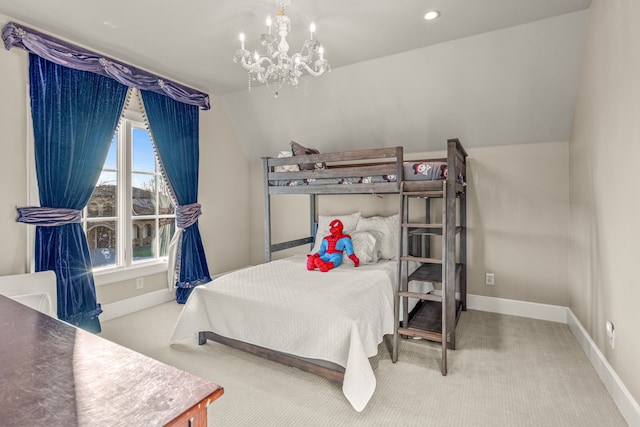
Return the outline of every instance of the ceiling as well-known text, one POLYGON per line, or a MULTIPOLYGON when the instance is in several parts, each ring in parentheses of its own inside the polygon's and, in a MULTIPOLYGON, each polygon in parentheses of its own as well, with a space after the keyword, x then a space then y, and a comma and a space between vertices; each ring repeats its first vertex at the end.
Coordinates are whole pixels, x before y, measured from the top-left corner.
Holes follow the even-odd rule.
MULTIPOLYGON (((156 0, 113 0, 100 2, 83 0, 0 0, 0 12, 12 20, 59 37, 206 92, 213 96, 222 96, 247 89, 247 75, 231 60, 239 46, 238 33, 245 32, 247 49, 256 48, 258 35, 265 30, 264 20, 269 13, 273 17, 278 9, 278 0, 200 0, 178 1, 156 0)), ((293 22, 289 42, 293 51, 298 50, 307 34, 309 23, 313 21, 317 26, 316 36, 323 45, 332 69, 473 35, 531 22, 588 8, 592 0, 371 0, 367 1, 321 0, 292 0, 287 12, 293 22), (442 15, 437 21, 427 22, 422 17, 429 9, 438 9, 442 15)))

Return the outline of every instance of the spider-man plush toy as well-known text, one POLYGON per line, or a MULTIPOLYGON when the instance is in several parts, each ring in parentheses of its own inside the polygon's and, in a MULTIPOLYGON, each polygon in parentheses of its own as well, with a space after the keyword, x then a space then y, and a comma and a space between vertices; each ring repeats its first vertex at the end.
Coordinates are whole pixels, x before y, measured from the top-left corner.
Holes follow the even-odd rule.
POLYGON ((313 270, 317 267, 321 272, 326 272, 340 265, 343 259, 343 251, 346 251, 347 255, 354 263, 354 267, 358 267, 359 261, 353 250, 353 244, 350 236, 343 233, 343 225, 341 221, 336 219, 330 223, 330 231, 331 235, 324 238, 317 253, 308 256, 307 265, 307 270, 313 270))

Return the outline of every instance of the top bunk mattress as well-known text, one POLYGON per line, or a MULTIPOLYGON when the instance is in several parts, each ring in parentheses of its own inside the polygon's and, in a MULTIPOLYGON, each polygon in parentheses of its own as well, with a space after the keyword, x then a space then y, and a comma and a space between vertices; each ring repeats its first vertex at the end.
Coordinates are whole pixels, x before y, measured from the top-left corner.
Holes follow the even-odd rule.
MULTIPOLYGON (((370 176, 348 177, 316 178, 298 178, 274 180, 269 180, 269 186, 294 186, 317 185, 352 184, 366 184, 396 182, 398 181, 397 175, 391 174, 386 175, 376 175, 370 176)), ((444 180, 447 176, 447 163, 444 161, 407 161, 403 163, 403 170, 404 180, 415 181, 421 181, 444 180)))

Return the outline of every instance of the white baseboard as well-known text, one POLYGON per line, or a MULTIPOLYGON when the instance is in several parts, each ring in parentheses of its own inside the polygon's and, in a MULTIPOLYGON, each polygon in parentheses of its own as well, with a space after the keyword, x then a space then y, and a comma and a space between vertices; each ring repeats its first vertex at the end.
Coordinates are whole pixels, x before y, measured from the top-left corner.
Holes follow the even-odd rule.
POLYGON ((98 317, 102 321, 106 321, 157 305, 170 301, 175 299, 174 293, 167 289, 152 292, 112 303, 102 305, 103 313, 98 317))
POLYGON ((640 427, 640 407, 618 376, 594 342, 583 327, 572 311, 568 308, 568 316, 567 323, 572 332, 613 399, 621 413, 629 425, 633 427, 640 427))
POLYGON ((583 350, 623 416, 629 425, 633 427, 640 427, 640 407, 593 341, 571 310, 567 307, 557 306, 474 295, 467 295, 467 305, 469 309, 550 321, 567 324, 583 350))
POLYGON ((467 304, 468 308, 476 310, 523 317, 562 323, 567 323, 567 307, 521 301, 490 297, 469 294, 467 297, 467 304))

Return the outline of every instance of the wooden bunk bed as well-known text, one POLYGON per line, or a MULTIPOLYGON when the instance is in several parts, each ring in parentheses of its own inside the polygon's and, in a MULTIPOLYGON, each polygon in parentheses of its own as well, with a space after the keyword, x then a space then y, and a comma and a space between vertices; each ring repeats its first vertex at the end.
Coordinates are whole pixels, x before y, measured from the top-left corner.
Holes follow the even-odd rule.
MULTIPOLYGON (((313 245, 317 227, 316 196, 331 194, 401 194, 407 165, 404 160, 402 147, 385 148, 279 158, 264 158, 265 230, 265 263, 223 276, 207 285, 195 288, 180 317, 172 338, 173 342, 197 331, 200 345, 212 340, 303 370, 343 383, 343 390, 353 407, 359 411, 363 409, 375 389, 375 377, 367 358, 375 355, 384 335, 396 333, 399 300, 398 287, 397 261, 382 261, 374 265, 361 265, 357 270, 346 263, 328 273, 306 271, 304 254, 271 262, 274 252, 304 245, 313 245), (335 340, 342 342, 358 342, 360 361, 353 362, 353 346, 346 345, 345 354, 337 356, 287 347, 287 343, 307 339, 295 336, 299 331, 288 332, 288 328, 294 329, 297 322, 315 321, 316 317, 334 319, 325 312, 317 316, 304 311, 306 306, 334 307, 340 300, 355 297, 359 300, 372 298, 362 304, 377 313, 371 322, 379 324, 376 337, 361 340, 359 335, 367 335, 352 325, 331 325, 335 329, 355 330, 356 340, 353 334, 335 340), (271 196, 279 194, 308 194, 310 198, 310 235, 285 242, 272 243, 271 230, 271 196), (238 314, 239 309, 228 313, 229 318, 221 317, 217 324, 211 319, 220 313, 225 296, 220 291, 233 292, 232 301, 241 298, 237 289, 243 286, 267 288, 266 294, 255 297, 253 287, 249 291, 252 295, 245 303, 247 313, 238 314), (275 337, 274 343, 263 341, 263 333, 245 338, 243 329, 254 320, 256 329, 264 329, 264 324, 273 321, 287 338, 275 337), (277 274, 296 277, 282 281, 297 281, 285 293, 290 305, 286 307, 273 305, 281 289, 268 281, 277 274), (276 171, 294 165, 318 165, 307 170, 291 171, 276 171), (310 301, 301 289, 310 282, 315 286, 307 288, 313 295, 310 301), (365 283, 371 284, 379 280, 375 287, 356 289, 365 283), (257 306, 257 299, 267 300, 268 307, 257 306), (267 311, 270 315, 256 321, 253 317, 262 315, 262 311, 267 311), (359 294, 341 295, 340 292, 362 292, 359 294), (318 294, 319 290, 331 294, 325 297, 318 294), (292 311, 288 318, 282 312, 292 311), (345 286, 335 286, 342 280, 345 286), (353 279, 353 273, 362 275, 353 279), (273 320, 274 315, 282 318, 273 320)), ((353 322, 353 316, 370 316, 351 305, 344 317, 353 322)), ((343 314, 338 306, 335 316, 339 318, 343 314)), ((448 167, 448 159, 436 159, 448 167)), ((305 336, 313 333, 306 329, 300 334, 305 336)), ((324 334, 324 329, 320 328, 317 335, 324 334)), ((443 186, 441 181, 431 185, 443 186)), ((325 338, 311 337, 315 341, 325 338)))

